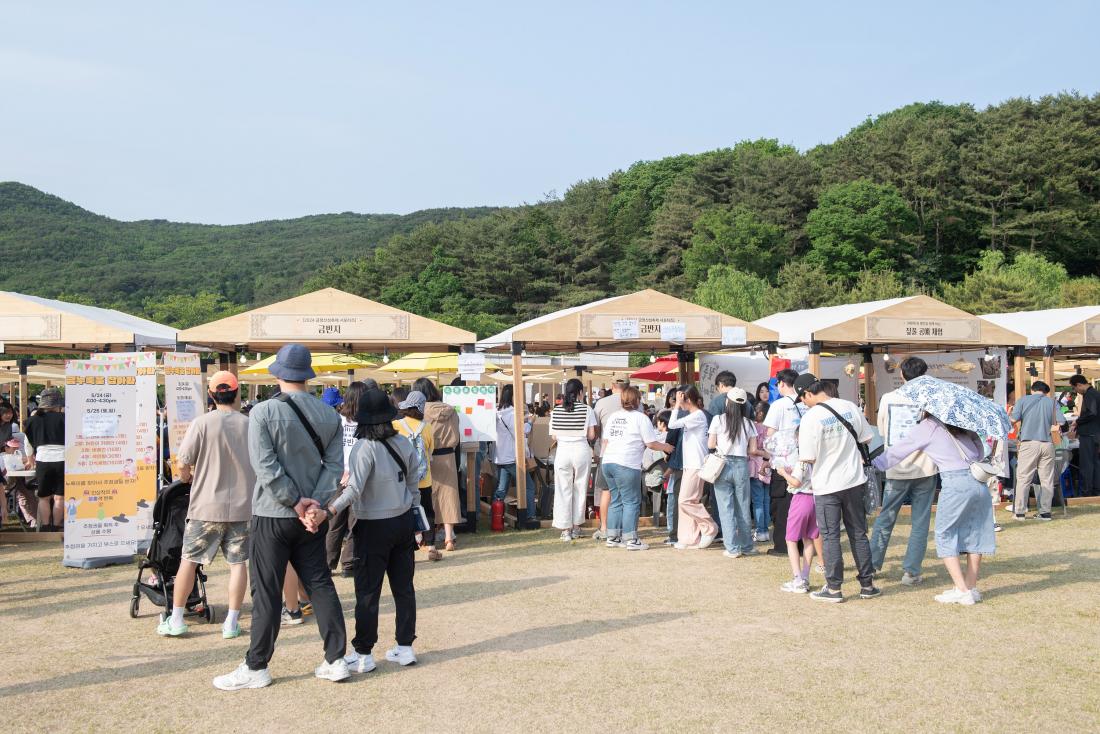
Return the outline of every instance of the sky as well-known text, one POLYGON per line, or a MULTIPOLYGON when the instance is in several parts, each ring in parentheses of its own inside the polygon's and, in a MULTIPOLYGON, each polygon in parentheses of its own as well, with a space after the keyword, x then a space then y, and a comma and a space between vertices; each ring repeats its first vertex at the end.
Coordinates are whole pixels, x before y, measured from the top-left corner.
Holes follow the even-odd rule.
POLYGON ((1095 39, 1100 4, 1085 2, 785 2, 415 2, 44 2, 0 0, 0 179, 24 182, 116 220, 154 219, 227 224, 341 211, 406 213, 428 207, 529 204, 641 160, 728 147, 743 139, 774 138, 804 150, 836 139, 867 118, 916 101, 969 102, 980 108, 1009 98, 1072 91, 1093 95, 1100 89, 1095 39))

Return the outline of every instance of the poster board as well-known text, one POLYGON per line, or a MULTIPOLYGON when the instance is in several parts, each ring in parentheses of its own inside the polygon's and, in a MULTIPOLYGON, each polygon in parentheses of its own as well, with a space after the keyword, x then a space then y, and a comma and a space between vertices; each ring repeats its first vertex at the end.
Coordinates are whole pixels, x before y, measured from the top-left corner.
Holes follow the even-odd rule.
POLYGON ((64 565, 82 566, 91 561, 131 556, 151 535, 152 509, 156 496, 156 456, 153 429, 155 422, 155 355, 111 355, 110 359, 73 360, 66 363, 66 413, 64 565))
POLYGON ((205 407, 205 396, 200 355, 196 353, 186 353, 170 352, 163 355, 163 368, 168 429, 169 459, 174 475, 176 466, 176 457, 187 430, 193 420, 204 413, 205 407))
POLYGON ((971 389, 1001 405, 1006 403, 1008 374, 1006 349, 990 349, 988 356, 985 350, 967 350, 944 353, 918 353, 891 355, 891 360, 887 363, 882 354, 873 355, 877 396, 899 388, 903 382, 900 371, 900 363, 908 356, 919 356, 929 365, 927 374, 971 389))
POLYGON ((443 394, 443 402, 454 407, 460 418, 460 441, 464 444, 479 442, 496 442, 496 416, 497 386, 473 385, 471 386, 444 386, 442 390, 443 394))

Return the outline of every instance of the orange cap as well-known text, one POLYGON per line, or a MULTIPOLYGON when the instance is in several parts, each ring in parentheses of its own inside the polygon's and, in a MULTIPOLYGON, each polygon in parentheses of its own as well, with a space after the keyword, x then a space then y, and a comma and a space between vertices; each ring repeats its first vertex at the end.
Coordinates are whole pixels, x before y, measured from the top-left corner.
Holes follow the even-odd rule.
POLYGON ((230 372, 222 370, 217 372, 209 378, 209 388, 211 392, 225 391, 231 391, 239 389, 239 382, 237 376, 230 372))

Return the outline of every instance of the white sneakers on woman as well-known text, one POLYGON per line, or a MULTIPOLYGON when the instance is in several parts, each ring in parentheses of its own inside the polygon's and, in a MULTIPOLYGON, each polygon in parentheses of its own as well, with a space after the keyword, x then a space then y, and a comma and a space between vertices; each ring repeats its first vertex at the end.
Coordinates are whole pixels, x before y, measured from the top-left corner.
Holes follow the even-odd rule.
MULTIPOLYGON (((961 591, 954 587, 934 597, 938 603, 949 604, 958 604, 964 606, 970 606, 976 604, 976 599, 972 590, 961 591)), ((980 600, 980 593, 978 597, 980 600)))

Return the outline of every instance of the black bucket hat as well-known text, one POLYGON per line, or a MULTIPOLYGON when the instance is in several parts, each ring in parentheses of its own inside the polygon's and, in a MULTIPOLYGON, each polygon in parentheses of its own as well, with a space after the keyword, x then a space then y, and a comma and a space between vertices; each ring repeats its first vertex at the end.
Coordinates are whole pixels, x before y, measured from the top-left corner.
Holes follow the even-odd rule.
POLYGON ((359 400, 355 419, 358 424, 365 425, 373 425, 390 423, 397 418, 398 414, 396 409, 385 392, 378 388, 371 388, 364 391, 359 400))

